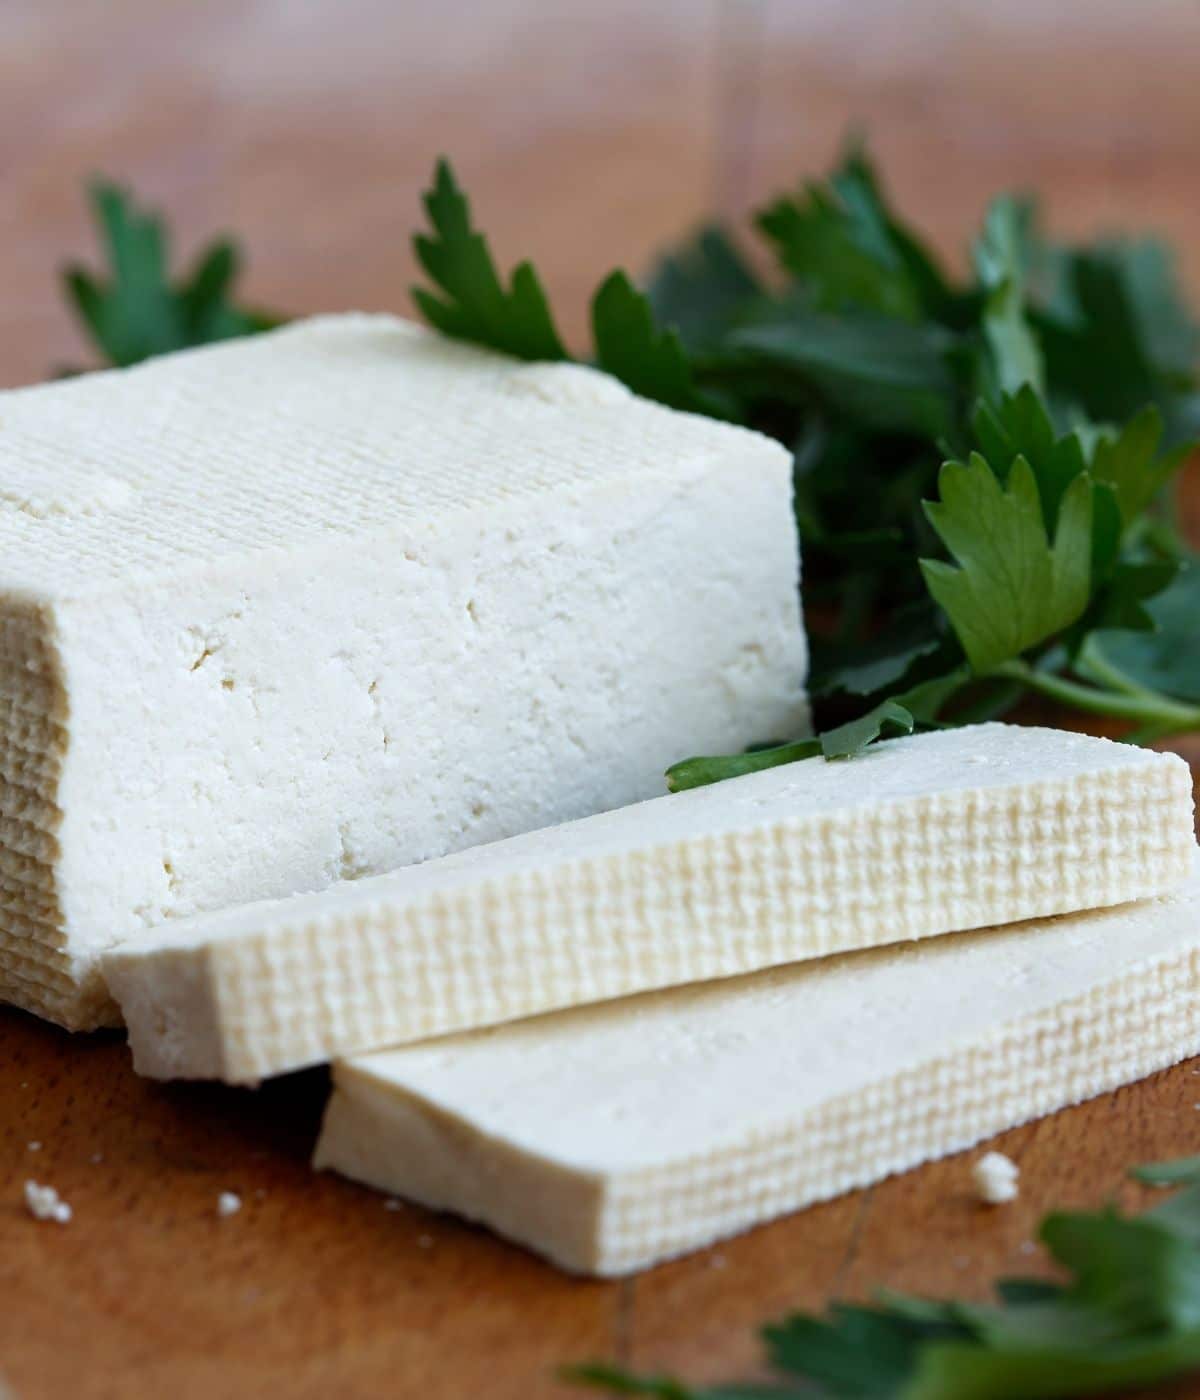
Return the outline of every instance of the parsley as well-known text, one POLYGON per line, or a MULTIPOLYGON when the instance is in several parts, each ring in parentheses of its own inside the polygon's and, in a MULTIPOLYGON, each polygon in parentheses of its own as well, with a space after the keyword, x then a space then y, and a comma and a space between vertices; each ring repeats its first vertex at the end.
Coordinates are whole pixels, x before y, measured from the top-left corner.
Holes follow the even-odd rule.
POLYGON ((862 428, 880 432, 908 433, 935 439, 951 431, 957 387, 951 360, 954 338, 936 323, 916 324, 866 311, 846 311, 838 315, 797 309, 786 315, 735 331, 730 338, 731 350, 744 352, 742 362, 768 372, 777 372, 786 383, 796 377, 827 411, 846 415, 862 428))
POLYGON ((720 227, 712 226, 702 228, 692 241, 663 256, 653 273, 645 290, 654 323, 673 327, 689 354, 718 347, 726 334, 733 328, 745 307, 763 292, 762 285, 734 242, 720 227))
POLYGON ((418 287, 412 290, 415 303, 433 326, 450 336, 471 341, 528 360, 560 360, 567 357, 552 318, 542 284, 529 262, 519 264, 506 291, 498 274, 485 237, 474 228, 468 199, 459 187, 448 161, 439 161, 433 187, 425 196, 425 207, 434 231, 432 236, 417 235, 413 245, 420 264, 443 294, 441 298, 418 287))
POLYGON ((980 400, 972 416, 972 429, 983 456, 1002 474, 1017 457, 1023 457, 1033 470, 1048 530, 1055 529, 1059 504, 1068 487, 1088 467, 1084 446, 1077 432, 1056 433, 1043 400, 1028 383, 1012 394, 1002 392, 994 401, 980 400))
POLYGON ((884 1293, 872 1305, 833 1304, 823 1317, 797 1313, 761 1331, 774 1381, 695 1388, 668 1377, 642 1378, 606 1364, 571 1368, 566 1378, 614 1394, 659 1396, 663 1400, 801 1400, 1011 1400, 1014 1396, 1073 1397, 1151 1385, 1200 1368, 1200 1158, 1135 1167, 1130 1175, 1148 1185, 1185 1187, 1180 1193, 1138 1216, 1125 1216, 1112 1207, 1093 1212, 1054 1212, 1043 1219, 1039 1237, 1067 1281, 1008 1279, 996 1284, 996 1303, 934 1301, 884 1293))
POLYGON ((1200 703, 1200 639, 1195 622, 1200 615, 1200 569, 1191 564, 1184 567, 1164 591, 1155 590, 1155 595, 1146 606, 1152 625, 1149 629, 1117 631, 1099 630, 1090 637, 1091 649, 1084 663, 1101 661, 1112 671, 1124 675, 1123 686, 1128 689, 1135 685, 1134 677, 1144 684, 1191 702, 1200 703))
MULTIPOLYGON (((1198 338, 1163 252, 1151 243, 1060 250, 1040 237, 1033 203, 1005 196, 992 202, 972 251, 972 279, 956 286, 913 232, 891 211, 866 154, 856 146, 830 178, 773 201, 754 221, 778 260, 779 277, 764 282, 728 231, 711 227, 664 257, 644 294, 619 270, 605 278, 592 302, 594 360, 639 393, 675 407, 748 422, 792 445, 810 627, 815 631, 813 692, 819 737, 676 763, 667 774, 671 788, 687 787, 819 754, 843 758, 898 730, 1002 714, 1028 690, 1077 709, 1127 720, 1137 739, 1200 726, 1200 711, 1174 667, 1167 687, 1154 684, 1151 659, 1124 639, 1159 626, 1153 602, 1175 575, 1185 552, 1157 504, 1187 454, 1200 406, 1191 359, 1198 338)), ((491 344, 495 333, 432 316, 446 330, 491 344)), ((450 271, 424 261, 443 287, 450 271)), ((470 227, 460 212, 465 268, 470 227)), ((435 188, 455 187, 443 164, 435 188)))
POLYGON ((154 355, 255 333, 279 323, 276 318, 239 307, 231 298, 239 271, 239 253, 231 240, 218 240, 202 252, 190 274, 173 283, 169 277, 168 237, 161 217, 138 207, 130 195, 116 185, 100 181, 91 186, 90 201, 108 264, 107 276, 98 277, 77 264, 64 271, 65 291, 97 349, 115 366, 128 366, 154 355))
POLYGON ((1109 484, 1113 490, 1126 528, 1133 526, 1181 465, 1193 446, 1189 441, 1160 457, 1156 455, 1163 433, 1162 417, 1157 407, 1151 403, 1142 408, 1119 433, 1099 435, 1094 450, 1092 472, 1097 480, 1109 484))
POLYGON ((985 216, 984 229, 973 251, 973 261, 984 295, 981 326, 988 353, 984 366, 993 391, 1015 393, 1030 385, 1040 393, 1044 387, 1043 355, 1026 314, 1025 266, 1029 224, 1032 212, 1028 205, 1006 197, 992 203, 985 216))
POLYGON ((787 744, 757 748, 740 755, 713 758, 697 757, 677 763, 666 772, 670 791, 678 791, 820 755, 830 760, 854 757, 865 748, 887 734, 908 734, 914 730, 914 715, 898 701, 888 699, 862 716, 813 738, 787 744))
POLYGON ((865 308, 910 319, 952 315, 956 299, 934 257, 890 210, 863 147, 855 142, 826 186, 812 181, 800 197, 783 196, 758 214, 755 221, 759 230, 774 244, 777 256, 793 277, 810 287, 814 304, 833 311, 848 307, 865 308))
POLYGON ((929 591, 945 612, 974 671, 981 676, 1063 630, 1083 614, 1091 595, 1092 487, 1085 473, 1075 477, 1061 498, 1053 544, 1048 539, 1037 483, 1029 463, 1020 455, 1013 461, 1003 484, 983 456, 973 453, 968 463, 946 462, 939 476, 940 501, 926 504, 927 516, 960 567, 929 559, 920 561, 929 591))
POLYGON ((672 328, 658 329, 649 298, 635 288, 624 272, 612 272, 596 293, 592 305, 592 322, 598 365, 628 385, 635 392, 675 408, 724 417, 722 406, 714 395, 705 395, 694 383, 692 369, 678 333, 672 328))
MULTIPOLYGON (((1200 331, 1179 292, 1168 251, 1150 240, 1059 246, 1044 238, 1032 201, 1001 195, 985 211, 966 278, 954 278, 891 205, 864 148, 854 144, 831 175, 771 201, 751 222, 776 265, 761 275, 735 230, 710 225, 663 255, 644 289, 619 268, 600 278, 591 303, 591 362, 666 406, 740 422, 775 436, 791 449, 813 663, 810 687, 818 736, 747 754, 689 760, 671 769, 672 786, 690 785, 817 753, 840 757, 897 731, 900 710, 918 727, 1001 716, 1030 691, 1082 712, 1123 720, 1137 741, 1200 727, 1200 651, 1189 619, 1200 600, 1199 574, 1175 526, 1169 491, 1200 430, 1200 387, 1194 366, 1200 331)), ((181 282, 168 279, 165 229, 118 190, 104 185, 93 193, 112 271, 102 280, 72 269, 67 288, 96 343, 114 363, 259 329, 270 321, 238 308, 231 295, 238 264, 233 244, 216 243, 181 282)), ((527 261, 502 276, 449 162, 440 161, 424 200, 429 226, 413 243, 428 284, 412 291, 419 310, 441 332, 525 359, 569 359, 540 277, 527 261)))
POLYGON ((773 243, 781 263, 792 276, 811 285, 814 305, 833 313, 848 307, 863 308, 909 320, 915 319, 920 309, 917 292, 884 243, 885 257, 880 260, 875 249, 864 245, 853 216, 834 191, 812 183, 801 198, 784 197, 760 213, 756 221, 759 230, 773 243))
MULTIPOLYGON (((433 187, 424 200, 434 234, 415 236, 414 248, 421 266, 444 294, 441 298, 419 287, 412 289, 415 302, 430 323, 447 335, 481 344, 526 360, 561 360, 569 358, 557 333, 541 281, 529 262, 521 263, 512 275, 510 290, 505 290, 485 238, 473 226, 469 203, 446 160, 438 163, 433 187)), ((636 289, 626 274, 617 270, 604 280, 592 300, 592 321, 597 363, 638 393, 678 409, 723 416, 719 400, 700 391, 693 382, 692 368, 676 330, 658 327, 648 296, 636 289)))
POLYGON ((947 699, 964 685, 969 674, 964 666, 945 675, 917 683, 881 702, 858 717, 808 739, 786 744, 756 746, 739 755, 698 757, 683 760, 668 769, 666 775, 669 791, 679 791, 821 755, 828 761, 852 758, 879 740, 912 733, 918 724, 930 724, 947 699))

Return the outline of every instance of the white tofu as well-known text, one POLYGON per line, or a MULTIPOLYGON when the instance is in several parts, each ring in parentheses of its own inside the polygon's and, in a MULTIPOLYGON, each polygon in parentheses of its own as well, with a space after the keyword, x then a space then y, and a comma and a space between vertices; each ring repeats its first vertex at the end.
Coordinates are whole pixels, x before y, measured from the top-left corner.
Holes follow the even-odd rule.
POLYGON ((969 1146, 996 1132, 1144 1076, 1200 1050, 1200 874, 1179 893, 1140 904, 839 957, 728 981, 658 993, 389 1051, 339 1065, 314 1163, 389 1192, 482 1222, 573 1272, 616 1276, 695 1249, 792 1210, 969 1146))
POLYGON ((49 1220, 59 1224, 69 1223, 73 1216, 72 1207, 61 1199, 57 1190, 52 1186, 40 1184, 32 1180, 26 1180, 24 1188, 24 1197, 27 1211, 36 1219, 44 1221, 49 1220))
POLYGON ((690 750, 728 750, 806 728, 790 455, 763 436, 640 401, 607 376, 572 365, 522 365, 383 317, 347 316, 305 322, 270 335, 160 359, 144 366, 0 395, 0 996, 76 1027, 115 1018, 96 970, 101 950, 148 927, 234 903, 316 889, 660 793, 663 768, 690 750))
POLYGON ((1003 1153, 990 1151, 974 1163, 971 1171, 972 1179, 978 1197, 984 1204, 995 1205, 1011 1202, 1019 1196, 1019 1167, 1003 1153))
POLYGON ((550 1010, 852 949, 1162 894, 1187 878, 1194 844, 1190 772, 1180 758, 1062 731, 991 724, 890 741, 844 763, 815 759, 654 800, 322 893, 240 908, 162 928, 111 953, 103 970, 126 1018, 137 1069, 144 1074, 248 1081, 332 1057, 550 1010))

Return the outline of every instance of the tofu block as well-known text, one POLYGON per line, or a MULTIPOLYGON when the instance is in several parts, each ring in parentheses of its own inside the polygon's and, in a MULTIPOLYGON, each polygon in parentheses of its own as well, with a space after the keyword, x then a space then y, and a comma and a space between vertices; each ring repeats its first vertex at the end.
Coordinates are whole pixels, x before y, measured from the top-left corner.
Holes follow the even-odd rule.
POLYGON ((300 323, 272 334, 159 359, 137 368, 0 394, 0 997, 77 1028, 117 1019, 97 971, 103 949, 154 926, 232 904, 322 888, 647 797, 662 790, 662 769, 687 747, 728 749, 806 729, 805 668, 789 453, 762 435, 639 401, 609 377, 576 365, 527 365, 441 338, 394 318, 351 315, 300 323))
POLYGON ((722 977, 836 952, 1163 894, 1187 878, 1194 844, 1190 772, 1180 758, 1057 730, 991 724, 891 740, 845 762, 814 759, 650 801, 314 895, 240 908, 163 928, 108 955, 103 970, 126 1018, 137 1070, 158 1077, 215 1077, 241 1083, 342 1055, 660 987, 722 977))
POLYGON ((1137 904, 836 957, 711 984, 656 993, 340 1062, 314 1162, 377 1188, 483 1223, 577 1274, 621 1275, 703 1246, 795 1209, 971 1145, 999 1131, 1129 1082, 1200 1051, 1200 873, 1173 895, 1137 904))

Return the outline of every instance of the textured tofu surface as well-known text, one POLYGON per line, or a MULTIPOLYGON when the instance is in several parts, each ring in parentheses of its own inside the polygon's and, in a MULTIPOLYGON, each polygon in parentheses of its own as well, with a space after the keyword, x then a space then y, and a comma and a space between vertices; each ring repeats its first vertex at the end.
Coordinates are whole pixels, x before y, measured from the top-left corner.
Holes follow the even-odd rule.
POLYGON ((575 1272, 610 1275, 637 1270, 810 1203, 968 1146, 995 1132, 1141 1077, 1200 1050, 1200 874, 1173 895, 1137 904, 832 958, 713 984, 662 992, 397 1049, 339 1064, 315 1161, 375 1187, 478 1220, 575 1272))
POLYGON ((1165 894, 1187 878, 1194 845, 1190 772, 1180 758, 1064 731, 990 724, 889 741, 848 762, 808 761, 657 799, 318 894, 239 908, 161 928, 112 952, 103 968, 127 1021, 136 1066, 143 1074, 249 1080, 342 1055, 660 987, 727 976, 830 953, 1165 894))
POLYGON ((141 367, 0 395, 0 995, 74 1026, 114 1017, 96 969, 100 950, 153 925, 235 903, 308 891, 647 797, 662 790, 662 770, 686 748, 727 749, 805 729, 804 654, 789 454, 765 437, 638 400, 610 378, 580 366, 519 364, 384 317, 347 316, 303 322, 273 334, 163 358, 141 367))

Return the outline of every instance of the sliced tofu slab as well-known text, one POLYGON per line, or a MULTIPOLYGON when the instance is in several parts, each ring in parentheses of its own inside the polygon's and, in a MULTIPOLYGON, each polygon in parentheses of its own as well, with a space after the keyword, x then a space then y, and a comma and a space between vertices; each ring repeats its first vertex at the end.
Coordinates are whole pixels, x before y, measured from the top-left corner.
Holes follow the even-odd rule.
POLYGON ((670 985, 728 976, 831 953, 1167 893, 1187 877, 1194 843, 1190 773, 1180 759, 1073 733, 991 724, 888 742, 847 763, 817 759, 650 801, 322 892, 247 906, 161 928, 110 953, 103 970, 125 1017, 138 1071, 158 1077, 216 1077, 242 1083, 334 1057, 670 985))
POLYGON ((1173 896, 1114 909, 837 957, 717 983, 657 993, 403 1048, 339 1064, 315 1163, 387 1191, 485 1223, 573 1272, 616 1276, 686 1252, 789 1211, 968 1146, 996 1132, 1141 1077, 1200 1050, 1200 875, 1173 896))

